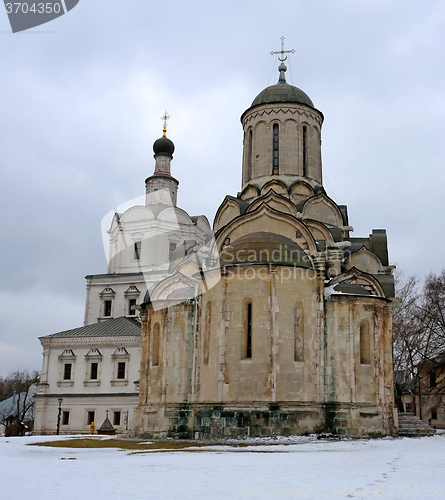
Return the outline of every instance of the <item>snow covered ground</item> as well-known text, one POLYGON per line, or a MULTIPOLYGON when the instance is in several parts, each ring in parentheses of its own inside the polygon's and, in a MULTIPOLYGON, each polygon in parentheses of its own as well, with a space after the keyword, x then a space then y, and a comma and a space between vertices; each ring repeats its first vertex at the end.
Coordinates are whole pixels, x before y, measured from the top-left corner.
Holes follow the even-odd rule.
POLYGON ((0 438, 0 465, 1 477, 0 498, 9 500, 22 499, 83 499, 87 500, 120 499, 164 499, 168 500, 260 498, 400 498, 445 497, 445 433, 434 437, 394 439, 333 441, 319 440, 313 437, 290 440, 256 441, 256 446, 236 448, 225 445, 194 449, 194 451, 132 453, 128 450, 110 449, 79 449, 26 446, 30 443, 67 438, 63 437, 38 436, 18 438, 0 438))

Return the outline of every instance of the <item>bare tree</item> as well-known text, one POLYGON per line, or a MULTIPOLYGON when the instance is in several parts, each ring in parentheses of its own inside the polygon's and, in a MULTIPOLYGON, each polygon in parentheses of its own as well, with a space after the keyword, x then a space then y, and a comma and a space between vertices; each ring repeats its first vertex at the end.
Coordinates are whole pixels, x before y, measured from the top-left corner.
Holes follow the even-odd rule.
POLYGON ((0 400, 2 400, 0 415, 0 421, 5 426, 7 434, 12 435, 23 434, 27 428, 31 428, 34 416, 34 399, 30 394, 30 390, 31 386, 39 381, 39 371, 30 372, 26 370, 21 371, 17 370, 0 379, 0 400))
POLYGON ((410 277, 406 282, 399 279, 396 283, 397 295, 400 299, 400 305, 394 313, 393 334, 393 345, 396 386, 396 397, 409 391, 417 395, 420 417, 422 407, 432 408, 445 403, 445 269, 439 274, 432 273, 426 277, 423 287, 419 290, 417 277, 410 277))

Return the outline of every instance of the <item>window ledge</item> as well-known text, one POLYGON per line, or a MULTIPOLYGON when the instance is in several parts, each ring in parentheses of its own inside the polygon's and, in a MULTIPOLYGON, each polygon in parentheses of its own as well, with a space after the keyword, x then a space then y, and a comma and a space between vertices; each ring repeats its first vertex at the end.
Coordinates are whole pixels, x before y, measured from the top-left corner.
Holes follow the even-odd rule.
POLYGON ((111 383, 112 386, 121 386, 128 385, 128 380, 112 380, 111 383))
POLYGON ((87 386, 100 386, 101 382, 99 381, 93 380, 91 381, 84 381, 84 385, 87 386))
POLYGON ((57 384, 59 386, 72 386, 74 385, 74 381, 70 381, 66 380, 68 381, 58 381, 57 384))

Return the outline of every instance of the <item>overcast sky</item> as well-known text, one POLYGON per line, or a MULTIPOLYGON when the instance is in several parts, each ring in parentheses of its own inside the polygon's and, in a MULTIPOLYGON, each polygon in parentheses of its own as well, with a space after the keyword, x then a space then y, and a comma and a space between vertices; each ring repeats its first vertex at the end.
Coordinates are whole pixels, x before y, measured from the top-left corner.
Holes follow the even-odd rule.
POLYGON ((280 49, 280 36, 286 36, 286 48, 297 50, 288 63, 288 81, 305 91, 325 117, 322 134, 324 184, 328 193, 338 204, 347 204, 354 237, 367 236, 373 228, 387 228, 390 259, 406 276, 416 274, 421 277, 445 267, 443 256, 445 241, 443 217, 445 174, 445 3, 441 0, 269 0, 203 1, 81 0, 72 11, 50 23, 12 35, 5 9, 0 4, 0 139, 2 231, 0 301, 0 375, 19 368, 41 369, 41 347, 37 337, 83 325, 86 275, 107 272, 99 225, 103 216, 118 205, 144 193, 144 179, 154 172, 153 141, 162 135, 161 115, 166 109, 170 115, 168 135, 177 145, 171 172, 180 181, 178 204, 191 215, 205 214, 212 223, 215 211, 226 194, 236 195, 240 188, 242 129, 239 118, 261 89, 277 81, 276 61, 269 51, 280 49))

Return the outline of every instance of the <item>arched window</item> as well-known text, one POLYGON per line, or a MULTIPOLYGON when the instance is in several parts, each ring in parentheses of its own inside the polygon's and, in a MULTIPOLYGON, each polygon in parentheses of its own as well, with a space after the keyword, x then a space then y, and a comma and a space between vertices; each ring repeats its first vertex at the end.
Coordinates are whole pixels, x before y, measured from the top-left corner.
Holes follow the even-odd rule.
POLYGON ((302 304, 296 303, 294 310, 294 361, 304 361, 304 326, 303 311, 302 304))
POLYGON ((306 177, 307 173, 307 127, 303 125, 302 134, 302 156, 303 176, 306 177))
POLYGON ((205 323, 204 342, 204 364, 208 365, 209 361, 209 346, 210 340, 211 318, 211 303, 210 300, 207 304, 206 309, 206 319, 205 323))
POLYGON ((278 174, 279 172, 279 125, 274 123, 273 128, 273 174, 278 174))
POLYGON ((253 147, 253 137, 252 130, 249 130, 248 134, 247 155, 247 176, 246 180, 250 180, 252 177, 252 165, 253 157, 252 159, 253 147))
POLYGON ((243 334, 242 357, 244 359, 248 359, 252 358, 252 299, 245 299, 243 303, 243 328, 244 336, 243 334))
POLYGON ((152 366, 159 366, 160 350, 160 327, 159 323, 156 323, 153 328, 152 354, 152 366))
POLYGON ((360 360, 361 364, 370 365, 370 342, 369 329, 369 325, 367 321, 363 320, 360 324, 360 360))

